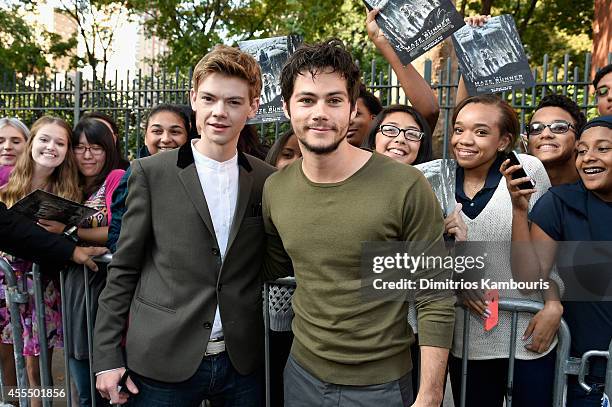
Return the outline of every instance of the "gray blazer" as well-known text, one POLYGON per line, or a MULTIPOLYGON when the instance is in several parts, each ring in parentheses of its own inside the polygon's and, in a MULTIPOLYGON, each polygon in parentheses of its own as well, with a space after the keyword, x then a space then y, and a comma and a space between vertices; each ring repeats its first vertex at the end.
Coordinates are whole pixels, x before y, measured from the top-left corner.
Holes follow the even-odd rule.
POLYGON ((263 360, 263 338, 261 269, 265 248, 265 236, 261 212, 262 190, 265 180, 275 169, 254 157, 239 153, 239 188, 234 220, 231 227, 225 259, 222 263, 213 225, 197 173, 189 143, 176 150, 133 161, 127 206, 117 250, 109 267, 107 283, 100 297, 94 336, 94 371, 98 372, 126 365, 140 375, 164 382, 184 381, 193 375, 203 359, 218 303, 220 311, 227 351, 234 367, 242 374, 252 373, 263 360), (126 349, 121 344, 127 327, 126 349))

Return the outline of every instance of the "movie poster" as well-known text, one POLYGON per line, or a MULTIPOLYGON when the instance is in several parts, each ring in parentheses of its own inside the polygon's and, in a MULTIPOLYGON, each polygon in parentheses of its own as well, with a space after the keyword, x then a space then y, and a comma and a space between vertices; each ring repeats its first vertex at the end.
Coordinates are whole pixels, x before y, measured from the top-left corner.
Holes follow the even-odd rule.
POLYGON ((467 25, 453 34, 453 41, 463 77, 468 91, 470 95, 494 93, 535 86, 535 81, 513 19, 510 15, 501 15, 490 19, 483 27, 472 27, 467 25))
POLYGON ((258 62, 261 68, 262 74, 262 88, 259 109, 255 118, 248 121, 247 124, 263 123, 286 120, 282 107, 282 99, 280 85, 280 76, 282 68, 287 59, 301 43, 301 38, 298 36, 285 36, 239 42, 240 49, 252 55, 258 62))
POLYGON ((406 65, 420 56, 451 35, 465 24, 461 16, 449 0, 363 0, 369 9, 378 8, 380 10, 376 17, 376 22, 395 50, 402 63, 406 65))

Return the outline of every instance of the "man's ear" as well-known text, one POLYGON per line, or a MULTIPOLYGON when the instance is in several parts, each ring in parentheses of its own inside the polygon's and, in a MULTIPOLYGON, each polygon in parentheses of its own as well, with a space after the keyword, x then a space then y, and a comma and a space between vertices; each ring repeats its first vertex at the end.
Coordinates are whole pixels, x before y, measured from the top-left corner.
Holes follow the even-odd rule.
POLYGON ((195 105, 196 105, 197 96, 197 92, 192 88, 190 91, 190 102, 192 110, 195 111, 196 109, 195 105))
POLYGON ((286 102, 283 99, 283 110, 285 117, 289 120, 291 119, 290 114, 289 108, 286 102))
POLYGON ((260 98, 258 97, 254 97, 256 98, 253 98, 250 106, 250 110, 248 116, 249 119, 251 119, 255 117, 257 113, 260 103, 260 98))
POLYGON ((356 104, 355 104, 351 107, 350 118, 351 121, 355 119, 357 112, 356 104))

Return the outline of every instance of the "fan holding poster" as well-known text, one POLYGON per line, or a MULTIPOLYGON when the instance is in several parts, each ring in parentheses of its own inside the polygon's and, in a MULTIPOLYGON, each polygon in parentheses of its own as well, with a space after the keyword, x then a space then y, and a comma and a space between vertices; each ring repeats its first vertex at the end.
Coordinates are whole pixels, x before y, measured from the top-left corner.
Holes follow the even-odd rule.
POLYGON ((483 24, 472 25, 468 24, 453 34, 453 41, 466 88, 470 95, 496 93, 535 86, 535 81, 513 19, 508 14, 495 17, 486 19, 483 24))
POLYGON ((260 99, 260 105, 255 118, 248 121, 247 124, 264 123, 285 120, 282 105, 282 100, 280 86, 280 74, 284 64, 287 59, 301 43, 301 39, 299 36, 292 35, 283 37, 277 37, 239 42, 239 48, 244 51, 252 55, 258 62, 261 68, 262 80, 262 87, 260 99))
POLYGON ((363 0, 369 10, 376 8, 380 10, 376 17, 376 22, 395 50, 402 63, 406 65, 417 58, 449 36, 465 24, 461 16, 449 0, 363 0))

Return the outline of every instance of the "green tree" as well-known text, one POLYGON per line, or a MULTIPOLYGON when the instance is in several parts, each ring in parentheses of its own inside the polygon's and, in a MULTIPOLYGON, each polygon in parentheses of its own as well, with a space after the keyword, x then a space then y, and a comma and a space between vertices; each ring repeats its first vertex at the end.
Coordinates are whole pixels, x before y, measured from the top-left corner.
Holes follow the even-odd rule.
POLYGON ((76 39, 72 38, 64 42, 59 35, 42 30, 38 31, 22 18, 19 5, 8 8, 0 8, 0 75, 18 73, 24 75, 39 73, 49 66, 47 55, 58 58, 69 54, 76 44, 76 39))

